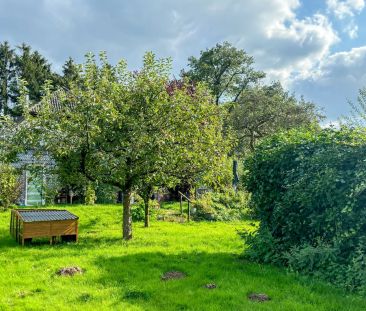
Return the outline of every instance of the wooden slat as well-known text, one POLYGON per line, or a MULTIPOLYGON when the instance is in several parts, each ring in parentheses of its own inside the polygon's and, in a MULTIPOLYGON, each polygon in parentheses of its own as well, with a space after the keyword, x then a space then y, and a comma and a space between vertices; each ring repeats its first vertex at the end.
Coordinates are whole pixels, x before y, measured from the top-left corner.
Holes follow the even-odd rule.
POLYGON ((24 238, 47 237, 66 235, 77 235, 77 221, 73 220, 68 220, 66 221, 58 221, 42 222, 24 223, 23 234, 24 238))

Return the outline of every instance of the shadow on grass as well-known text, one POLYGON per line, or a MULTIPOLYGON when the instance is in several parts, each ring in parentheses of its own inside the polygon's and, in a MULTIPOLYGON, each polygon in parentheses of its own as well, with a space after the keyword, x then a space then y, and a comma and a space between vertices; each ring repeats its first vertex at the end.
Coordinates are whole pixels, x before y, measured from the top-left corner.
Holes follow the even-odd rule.
MULTIPOLYGON (((310 306, 310 309, 305 308, 301 310, 317 310, 317 304, 320 310, 330 310, 332 305, 328 306, 320 306, 342 295, 341 291, 336 290, 332 287, 293 275, 286 274, 284 270, 268 266, 259 265, 242 260, 239 256, 228 253, 184 253, 168 255, 158 252, 154 253, 144 253, 115 257, 98 257, 95 263, 102 275, 98 281, 104 288, 113 288, 115 300, 114 307, 122 303, 126 303, 137 306, 144 310, 251 310, 256 309, 257 303, 248 300, 249 293, 267 293, 272 300, 261 305, 261 310, 291 310, 297 306, 310 306), (167 271, 181 271, 187 276, 181 279, 164 281, 160 278, 167 271), (208 284, 214 284, 218 287, 211 290, 204 287, 208 284), (281 309, 283 303, 293 307, 281 309)), ((344 310, 352 310, 349 305, 345 304, 344 310)))
MULTIPOLYGON (((93 249, 97 249, 106 244, 110 246, 116 245, 122 245, 125 243, 121 237, 85 237, 79 238, 79 242, 63 242, 58 239, 53 245, 50 245, 49 238, 45 237, 46 238, 39 238, 35 239, 31 242, 26 242, 24 248, 40 248, 49 249, 53 248, 64 249, 68 249, 77 251, 81 251, 84 249, 90 250, 93 249)), ((17 247, 22 248, 22 246, 6 231, 0 231, 0 250, 12 249, 17 247)))

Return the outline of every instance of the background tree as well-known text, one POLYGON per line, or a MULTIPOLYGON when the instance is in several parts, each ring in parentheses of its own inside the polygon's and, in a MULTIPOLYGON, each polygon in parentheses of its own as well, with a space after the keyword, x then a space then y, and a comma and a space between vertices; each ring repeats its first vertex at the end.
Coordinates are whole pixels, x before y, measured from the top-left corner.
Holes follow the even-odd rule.
POLYGON ((256 71, 253 67, 254 61, 253 57, 248 55, 244 50, 239 50, 226 41, 222 44, 218 44, 214 47, 201 52, 199 59, 192 56, 188 59, 189 71, 183 71, 182 75, 187 77, 191 80, 197 82, 204 82, 207 84, 215 98, 215 103, 218 104, 221 102, 236 102, 242 93, 250 84, 255 83, 266 76, 262 71, 256 71))
MULTIPOLYGON (((229 111, 231 111, 239 99, 242 93, 251 85, 256 83, 265 77, 264 73, 253 68, 254 58, 250 56, 243 50, 238 49, 226 41, 222 44, 218 44, 214 47, 200 52, 200 58, 190 57, 188 65, 189 70, 185 72, 183 70, 182 75, 187 77, 192 81, 196 82, 199 81, 207 84, 215 98, 215 103, 231 103, 227 106, 229 111)), ((233 156, 233 186, 237 189, 238 179, 238 164, 237 159, 233 156)), ((231 156, 235 155, 232 150, 231 156)))
POLYGON ((317 126, 319 121, 322 117, 317 110, 314 104, 303 99, 297 100, 295 96, 286 92, 278 81, 268 86, 254 86, 247 89, 240 95, 237 105, 234 106, 228 117, 228 124, 232 129, 237 141, 235 151, 240 158, 246 153, 254 151, 256 143, 261 139, 282 130, 286 130, 294 128, 317 126))
POLYGON ((152 53, 146 53, 142 70, 135 72, 128 71, 126 63, 122 61, 116 66, 111 66, 102 53, 99 66, 92 55, 89 55, 81 73, 81 83, 72 82, 67 92, 60 90, 53 92, 49 83, 45 85, 43 98, 35 113, 27 107, 27 102, 23 95, 21 101, 23 109, 30 112, 25 115, 26 120, 19 125, 18 140, 34 150, 35 154, 48 152, 56 161, 60 157, 73 155, 78 164, 73 166, 76 171, 71 173, 83 174, 88 180, 115 186, 123 192, 123 237, 127 240, 132 238, 131 208, 130 210, 131 195, 147 177, 157 175, 161 178, 173 171, 179 172, 183 162, 185 167, 190 164, 196 174, 201 174, 209 165, 215 168, 215 162, 221 160, 224 144, 221 138, 222 124, 219 108, 212 104, 212 99, 207 89, 197 83, 195 95, 191 96, 188 90, 189 85, 175 91, 172 95, 167 92, 167 84, 169 80, 170 60, 165 59, 157 60, 152 53), (55 98, 58 103, 55 110, 55 98))
POLYGON ((67 61, 64 64, 62 68, 62 72, 61 83, 60 83, 64 88, 68 89, 71 83, 76 82, 80 79, 80 66, 75 63, 73 59, 70 56, 67 61))
POLYGON ((12 49, 7 41, 0 43, 0 115, 5 114, 5 115, 10 114, 11 106, 10 108, 11 103, 15 101, 15 95, 17 81, 16 80, 16 57, 14 49, 12 49))
MULTIPOLYGON (((18 46, 18 52, 15 59, 16 72, 18 81, 25 81, 28 89, 28 97, 31 103, 38 103, 42 96, 42 88, 46 81, 49 80, 53 82, 57 86, 60 82, 60 77, 56 74, 52 72, 50 62, 37 51, 32 51, 31 47, 24 43, 20 46, 18 46)), ((15 103, 14 114, 17 115, 21 114, 21 107, 19 107, 17 98, 20 96, 20 90, 18 90, 16 96, 15 103)))
POLYGON ((347 125, 354 127, 365 127, 366 125, 366 87, 360 89, 358 95, 357 100, 356 102, 348 101, 349 104, 351 108, 350 114, 351 115, 347 117, 343 117, 343 119, 347 125))

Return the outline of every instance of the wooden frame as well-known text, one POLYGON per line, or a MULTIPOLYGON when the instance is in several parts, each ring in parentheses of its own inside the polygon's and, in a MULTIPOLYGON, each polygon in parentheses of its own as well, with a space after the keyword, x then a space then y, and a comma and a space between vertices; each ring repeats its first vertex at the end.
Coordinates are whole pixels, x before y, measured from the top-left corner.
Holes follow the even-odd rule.
POLYGON ((32 212, 47 211, 63 211, 65 210, 47 209, 14 209, 11 211, 10 226, 10 233, 16 240, 16 241, 22 245, 24 245, 26 241, 30 241, 34 238, 43 237, 49 237, 51 246, 55 241, 56 237, 61 237, 62 240, 66 240, 68 241, 72 240, 76 242, 78 241, 78 218, 74 215, 76 219, 52 220, 47 220, 33 221, 29 222, 24 219, 21 214, 22 211, 32 212))

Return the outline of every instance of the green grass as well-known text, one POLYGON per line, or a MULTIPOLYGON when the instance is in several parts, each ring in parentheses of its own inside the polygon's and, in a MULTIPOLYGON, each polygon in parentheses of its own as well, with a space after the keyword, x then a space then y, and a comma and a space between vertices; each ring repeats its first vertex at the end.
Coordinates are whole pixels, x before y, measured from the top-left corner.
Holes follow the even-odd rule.
POLYGON ((356 295, 346 294, 338 289, 311 279, 290 274, 281 269, 246 262, 240 258, 244 246, 236 231, 251 228, 250 222, 220 223, 196 223, 184 224, 164 222, 152 222, 151 228, 143 228, 142 222, 134 224, 134 239, 128 243, 121 240, 121 208, 117 206, 75 206, 68 209, 80 216, 79 243, 59 244, 50 247, 47 243, 22 247, 16 244, 10 237, 8 232, 9 212, 0 213, 0 310, 258 310, 365 310, 366 300, 356 295), (62 277, 55 275, 56 271, 63 267, 75 265, 85 269, 85 274, 72 277, 62 277), (180 270, 188 276, 184 279, 165 281, 160 280, 163 273, 172 270, 180 270), (247 295, 252 292, 266 293, 273 299, 269 302, 257 303, 248 300, 247 295), (206 283, 215 283, 218 288, 210 290, 203 287, 206 283))

